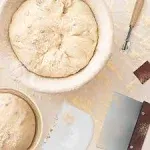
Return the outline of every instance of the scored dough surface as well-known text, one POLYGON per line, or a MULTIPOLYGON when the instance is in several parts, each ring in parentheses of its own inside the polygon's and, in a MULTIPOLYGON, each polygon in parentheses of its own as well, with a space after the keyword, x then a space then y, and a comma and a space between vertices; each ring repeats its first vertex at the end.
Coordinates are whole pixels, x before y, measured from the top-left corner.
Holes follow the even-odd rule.
POLYGON ((36 123, 34 114, 32 110, 28 104, 22 99, 14 95, 7 93, 0 93, 0 150, 27 150, 31 145, 35 135, 35 131, 36 123))
POLYGON ((84 2, 80 0, 28 0, 24 2, 14 15, 11 22, 9 32, 10 41, 13 49, 18 58, 28 70, 38 75, 45 77, 66 77, 76 73, 86 66, 89 62, 93 55, 96 48, 97 43, 98 39, 98 29, 96 21, 92 12, 88 5, 84 2))

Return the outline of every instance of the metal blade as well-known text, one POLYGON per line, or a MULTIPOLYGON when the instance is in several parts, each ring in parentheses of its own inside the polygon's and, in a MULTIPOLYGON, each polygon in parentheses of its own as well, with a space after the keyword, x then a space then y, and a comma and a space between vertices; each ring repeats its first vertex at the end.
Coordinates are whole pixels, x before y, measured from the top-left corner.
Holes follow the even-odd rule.
POLYGON ((61 111, 58 116, 58 122, 50 137, 42 147, 42 150, 86 150, 92 138, 94 126, 92 118, 90 115, 82 111, 66 102, 65 102, 63 106, 61 111))
POLYGON ((133 132, 139 115, 142 105, 142 103, 135 100, 126 96, 116 93, 115 93, 113 97, 113 100, 109 111, 106 117, 101 134, 98 142, 97 147, 102 149, 103 150, 127 150, 133 132))

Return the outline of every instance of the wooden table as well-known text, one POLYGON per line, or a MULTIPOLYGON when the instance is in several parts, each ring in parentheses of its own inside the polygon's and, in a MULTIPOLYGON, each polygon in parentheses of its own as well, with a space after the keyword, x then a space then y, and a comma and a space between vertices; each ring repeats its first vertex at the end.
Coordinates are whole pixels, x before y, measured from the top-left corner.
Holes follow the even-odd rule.
MULTIPOLYGON (((114 46, 114 51, 112 57, 102 71, 90 82, 78 90, 66 93, 60 94, 45 94, 36 92, 31 89, 29 89, 17 81, 10 78, 11 74, 8 70, 7 65, 13 65, 4 58, 3 52, 0 51, 0 87, 6 87, 13 88, 19 90, 23 92, 36 101, 42 113, 44 121, 44 131, 43 138, 45 138, 52 124, 53 124, 55 115, 61 107, 63 100, 67 100, 75 106, 83 110, 92 115, 95 123, 95 129, 93 139, 90 146, 89 145, 89 150, 97 150, 96 145, 104 119, 110 104, 113 91, 119 92, 141 101, 146 101, 150 102, 150 80, 143 85, 138 80, 133 73, 138 67, 148 60, 150 61, 150 1, 146 0, 143 12, 137 27, 133 32, 131 40, 131 44, 130 51, 128 54, 123 53, 120 51, 126 35, 128 30, 128 26, 131 15, 135 2, 135 0, 106 0, 106 2, 110 8, 110 11, 112 14, 114 22, 115 37, 114 46)), ((149 150, 150 145, 148 143, 150 139, 150 132, 144 145, 144 150, 149 150)))

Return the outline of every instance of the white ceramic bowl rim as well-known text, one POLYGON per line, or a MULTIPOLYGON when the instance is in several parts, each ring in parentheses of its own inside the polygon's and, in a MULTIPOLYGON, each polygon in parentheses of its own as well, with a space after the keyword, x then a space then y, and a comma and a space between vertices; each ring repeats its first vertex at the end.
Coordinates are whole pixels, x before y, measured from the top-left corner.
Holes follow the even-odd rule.
MULTIPOLYGON (((99 39, 97 47, 95 54, 88 65, 88 66, 83 69, 83 70, 76 74, 66 78, 55 79, 49 78, 44 78, 36 75, 28 71, 25 67, 21 67, 15 72, 18 80, 20 81, 28 87, 33 89, 37 91, 55 93, 70 91, 76 89, 80 87, 91 80, 103 67, 109 58, 110 57, 113 45, 113 29, 112 20, 108 9, 106 5, 103 0, 98 0, 100 1, 94 0, 85 0, 89 5, 93 11, 99 27, 99 39)), ((0 5, 1 5, 0 10, 0 14, 2 10, 3 12, 3 7, 5 7, 7 1, 12 1, 10 0, 1 0, 0 5)), ((21 64, 20 63, 19 60, 17 65, 21 64)), ((24 1, 22 0, 14 0, 17 1, 24 1)), ((16 6, 16 10, 17 8, 19 6, 16 6)))

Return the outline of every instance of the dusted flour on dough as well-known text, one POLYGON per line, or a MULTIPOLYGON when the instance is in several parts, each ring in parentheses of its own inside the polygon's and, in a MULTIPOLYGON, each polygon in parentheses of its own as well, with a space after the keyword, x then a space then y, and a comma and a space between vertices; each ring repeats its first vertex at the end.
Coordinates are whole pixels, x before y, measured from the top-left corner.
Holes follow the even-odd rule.
POLYGON ((92 57, 96 47, 98 39, 98 30, 96 21, 92 12, 88 5, 84 2, 80 0, 27 0, 17 11, 14 15, 12 19, 12 23, 10 25, 9 34, 12 47, 19 60, 23 63, 26 68, 30 71, 41 76, 48 77, 65 77, 76 73, 87 65, 92 57))
POLYGON ((16 96, 11 94, 7 94, 1 93, 0 96, 0 150, 27 150, 31 144, 33 140, 35 133, 35 118, 34 114, 32 110, 26 102, 22 99, 16 96))

